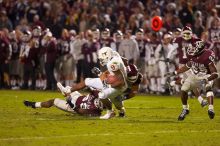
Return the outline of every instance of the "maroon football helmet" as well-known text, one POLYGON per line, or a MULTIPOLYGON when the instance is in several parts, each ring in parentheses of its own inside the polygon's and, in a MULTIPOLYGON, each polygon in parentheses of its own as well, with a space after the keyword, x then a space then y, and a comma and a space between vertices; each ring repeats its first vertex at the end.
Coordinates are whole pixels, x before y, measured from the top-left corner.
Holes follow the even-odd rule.
POLYGON ((200 39, 195 39, 192 43, 192 47, 188 47, 187 50, 188 55, 194 56, 199 54, 203 52, 205 48, 205 43, 200 39))
POLYGON ((186 41, 191 39, 193 34, 192 35, 192 30, 189 26, 185 26, 182 30, 181 34, 183 39, 186 40, 186 41))
POLYGON ((127 72, 127 77, 128 81, 129 81, 133 83, 137 80, 138 76, 138 71, 137 67, 133 64, 129 64, 126 68, 127 72))

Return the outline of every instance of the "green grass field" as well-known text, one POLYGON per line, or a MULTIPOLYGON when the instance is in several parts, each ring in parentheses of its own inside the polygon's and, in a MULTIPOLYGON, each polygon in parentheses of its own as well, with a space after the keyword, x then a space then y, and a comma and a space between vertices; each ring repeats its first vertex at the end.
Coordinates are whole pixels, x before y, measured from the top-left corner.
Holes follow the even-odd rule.
POLYGON ((83 117, 66 113, 55 108, 45 109, 31 109, 23 106, 23 100, 26 99, 36 101, 43 101, 55 97, 63 98, 61 94, 57 92, 16 91, 0 90, 0 145, 7 146, 11 145, 34 146, 50 145, 65 146, 102 146, 106 145, 145 146, 157 145, 170 146, 177 146, 181 145, 188 146, 220 146, 220 99, 216 98, 215 101, 215 108, 216 116, 214 120, 209 120, 207 113, 207 108, 201 108, 201 107, 196 99, 190 99, 189 101, 191 112, 184 121, 178 122, 177 118, 181 110, 181 105, 179 97, 153 96, 138 96, 132 99, 125 101, 127 116, 123 118, 116 117, 109 120, 101 120, 94 118, 83 117))

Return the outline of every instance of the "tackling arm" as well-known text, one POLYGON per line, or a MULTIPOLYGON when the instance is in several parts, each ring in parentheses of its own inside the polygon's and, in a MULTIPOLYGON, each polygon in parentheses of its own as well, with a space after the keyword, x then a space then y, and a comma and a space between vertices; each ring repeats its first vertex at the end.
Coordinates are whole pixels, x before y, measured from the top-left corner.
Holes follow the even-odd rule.
POLYGON ((218 79, 218 75, 216 67, 214 63, 212 61, 209 65, 209 69, 211 73, 211 77, 210 75, 207 79, 209 81, 216 79, 217 77, 218 79))

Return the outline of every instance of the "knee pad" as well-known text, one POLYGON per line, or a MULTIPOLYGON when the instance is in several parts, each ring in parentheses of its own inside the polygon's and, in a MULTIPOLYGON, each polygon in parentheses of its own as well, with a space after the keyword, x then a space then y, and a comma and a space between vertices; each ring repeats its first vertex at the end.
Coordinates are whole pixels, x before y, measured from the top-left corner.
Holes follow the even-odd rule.
POLYGON ((206 97, 214 96, 214 95, 213 91, 209 91, 206 93, 206 97))

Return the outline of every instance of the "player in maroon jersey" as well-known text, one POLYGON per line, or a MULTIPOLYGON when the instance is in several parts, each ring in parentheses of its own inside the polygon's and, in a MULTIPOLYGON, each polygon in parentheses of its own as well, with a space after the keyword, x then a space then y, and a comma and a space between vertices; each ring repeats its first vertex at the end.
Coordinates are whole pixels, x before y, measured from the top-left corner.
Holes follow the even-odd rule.
POLYGON ((116 46, 114 41, 112 37, 111 39, 110 32, 111 31, 107 28, 105 28, 101 33, 101 37, 99 41, 100 45, 100 48, 105 47, 109 47, 113 49, 114 50, 116 50, 116 46))
POLYGON ((213 119, 215 115, 214 110, 213 101, 214 95, 212 90, 213 80, 219 77, 218 76, 217 70, 215 66, 215 55, 213 51, 209 49, 205 49, 205 44, 202 40, 198 39, 195 39, 192 44, 192 48, 187 48, 187 54, 192 57, 187 59, 187 63, 182 67, 172 73, 167 73, 168 76, 177 75, 181 73, 183 73, 191 69, 192 73, 186 79, 182 85, 181 90, 181 99, 183 107, 183 109, 181 113, 178 118, 178 120, 184 120, 185 116, 190 113, 189 112, 189 106, 187 102, 188 97, 187 92, 187 91, 192 90, 196 88, 201 88, 201 82, 204 86, 206 91, 206 96, 208 99, 209 106, 208 109, 208 114, 210 119, 213 119))
POLYGON ((66 100, 57 98, 48 100, 49 101, 41 102, 36 102, 28 101, 24 101, 24 105, 28 107, 37 108, 49 108, 53 106, 57 107, 57 108, 62 110, 68 112, 75 114, 76 113, 80 115, 87 116, 100 116, 102 112, 103 108, 103 103, 98 97, 98 91, 94 90, 95 91, 92 91, 88 94, 87 95, 83 95, 77 91, 76 91, 72 93, 67 97, 66 96, 66 100))
POLYGON ((57 41, 55 37, 53 37, 51 32, 49 31, 43 36, 42 41, 42 45, 44 49, 44 55, 45 53, 44 60, 45 58, 44 63, 45 61, 44 65, 45 71, 47 82, 46 89, 48 90, 52 90, 56 89, 56 80, 54 74, 55 64, 57 57, 57 41))
POLYGON ((24 73, 23 77, 24 81, 22 88, 24 89, 28 89, 28 82, 31 77, 32 82, 31 89, 35 89, 36 77, 35 78, 36 68, 36 60, 38 52, 38 50, 34 47, 34 43, 31 40, 32 35, 30 31, 24 31, 22 36, 21 37, 21 43, 20 54, 19 56, 21 61, 24 65, 24 73))
POLYGON ((21 63, 19 61, 20 44, 19 38, 16 31, 13 31, 9 33, 9 38, 11 50, 11 59, 9 63, 10 82, 12 89, 14 89, 18 88, 19 83, 19 79, 21 79, 20 73, 21 63))
MULTIPOLYGON (((173 52, 177 55, 179 67, 180 68, 186 64, 188 60, 191 57, 188 53, 187 55, 187 50, 193 48, 192 44, 198 39, 194 36, 193 35, 191 28, 187 26, 185 26, 182 30, 181 35, 176 38, 174 38, 173 43, 173 49, 171 49, 168 53, 167 57, 169 61, 169 59, 173 52)), ((171 81, 170 84, 172 86, 178 85, 182 85, 185 80, 189 75, 190 77, 191 71, 189 70, 179 76, 179 78, 175 81, 171 81)), ((199 91, 196 89, 194 89, 193 92, 198 99, 198 100, 202 107, 206 106, 208 103, 206 100, 201 97, 199 91)), ((189 91, 190 94, 192 94, 192 91, 189 91)))

